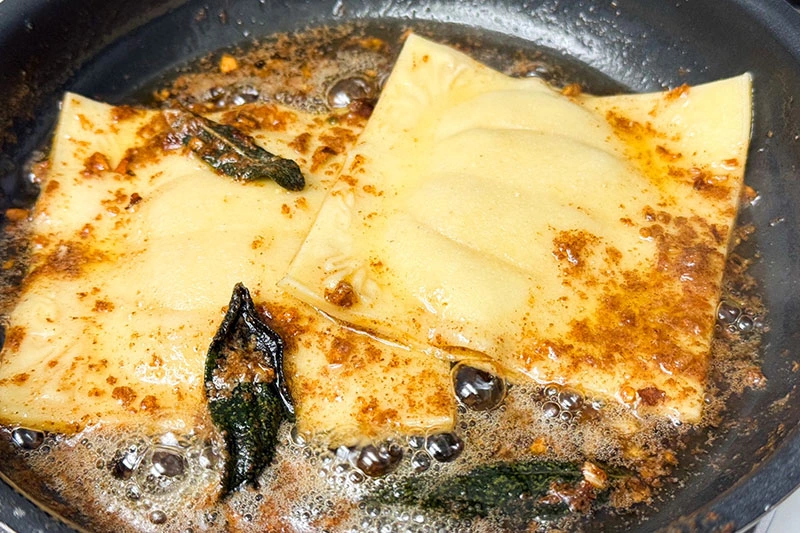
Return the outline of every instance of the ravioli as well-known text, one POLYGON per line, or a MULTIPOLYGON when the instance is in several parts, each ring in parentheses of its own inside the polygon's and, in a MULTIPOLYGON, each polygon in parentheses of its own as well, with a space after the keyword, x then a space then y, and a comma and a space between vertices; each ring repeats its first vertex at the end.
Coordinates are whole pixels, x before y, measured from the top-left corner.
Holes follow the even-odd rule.
POLYGON ((339 319, 409 345, 487 368, 515 382, 561 383, 598 399, 622 402, 641 414, 694 423, 701 419, 711 340, 728 244, 742 186, 751 122, 751 84, 749 75, 661 93, 605 97, 560 94, 538 79, 513 79, 480 64, 458 52, 413 35, 408 38, 374 112, 281 285, 301 299, 339 319))
POLYGON ((51 157, 51 168, 33 213, 31 268, 8 320, 5 346, 0 356, 0 422, 38 429, 70 432, 94 423, 134 425, 149 431, 194 429, 204 408, 203 367, 209 344, 221 322, 234 285, 240 281, 248 287, 265 317, 287 340, 286 366, 301 432, 323 434, 333 445, 383 438, 390 435, 451 429, 455 412, 448 362, 352 332, 275 287, 311 226, 314 216, 362 124, 332 124, 329 118, 271 105, 253 104, 213 117, 247 131, 269 150, 297 160, 307 178, 306 189, 298 193, 287 192, 271 182, 240 183, 215 173, 172 139, 161 112, 109 106, 69 93, 65 98, 51 157))

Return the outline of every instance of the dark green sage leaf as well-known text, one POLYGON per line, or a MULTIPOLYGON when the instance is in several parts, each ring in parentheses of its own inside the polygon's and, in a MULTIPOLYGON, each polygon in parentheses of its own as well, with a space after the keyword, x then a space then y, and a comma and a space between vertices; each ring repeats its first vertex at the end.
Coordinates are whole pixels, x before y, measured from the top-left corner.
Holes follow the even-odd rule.
POLYGON ((305 180, 299 167, 295 161, 275 155, 260 147, 253 138, 232 126, 220 124, 184 109, 168 109, 163 112, 168 123, 182 144, 186 146, 196 154, 207 164, 219 172, 235 179, 247 181, 265 179, 271 179, 286 190, 297 191, 304 189, 305 180))
POLYGON ((408 478, 398 485, 388 486, 367 498, 378 504, 411 506, 444 513, 463 519, 498 515, 515 527, 523 527, 534 520, 551 520, 565 513, 583 497, 583 504, 590 503, 597 495, 592 487, 584 481, 581 465, 576 463, 529 461, 530 462, 499 463, 477 467, 467 473, 439 479, 426 476, 408 478))
POLYGON ((208 350, 205 368, 205 386, 209 409, 213 422, 224 435, 227 451, 225 474, 223 478, 223 496, 247 483, 254 484, 260 475, 273 459, 277 442, 277 432, 282 421, 293 417, 294 409, 283 375, 283 342, 278 334, 271 330, 258 316, 248 290, 240 283, 234 289, 227 313, 208 350))
POLYGON ((222 484, 222 497, 248 483, 256 487, 257 480, 266 467, 272 462, 277 444, 277 434, 281 423, 285 418, 281 404, 271 388, 263 384, 243 383, 236 387, 229 398, 208 402, 212 419, 217 427, 224 432, 227 454, 222 484))

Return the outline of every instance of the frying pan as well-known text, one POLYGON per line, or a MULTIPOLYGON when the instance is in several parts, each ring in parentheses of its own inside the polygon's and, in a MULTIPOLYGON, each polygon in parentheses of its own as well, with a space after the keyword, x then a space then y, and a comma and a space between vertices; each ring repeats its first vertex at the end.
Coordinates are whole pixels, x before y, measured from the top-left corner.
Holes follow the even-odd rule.
MULTIPOLYGON (((746 527, 800 484, 800 404, 793 367, 800 342, 800 172, 800 16, 784 0, 618 0, 612 1, 506 0, 447 2, 443 0, 297 0, 142 0, 135 2, 109 2, 105 0, 0 0, 0 93, 5 101, 0 107, 0 208, 27 204, 34 193, 24 176, 24 162, 33 149, 41 148, 54 124, 59 96, 66 89, 112 103, 129 102, 168 73, 213 50, 275 33, 356 19, 401 20, 410 25, 426 21, 446 34, 478 33, 490 41, 545 51, 588 76, 590 89, 597 92, 657 90, 686 83, 695 84, 750 71, 754 76, 754 125, 746 182, 760 194, 759 201, 739 215, 757 229, 747 244, 757 259, 751 271, 759 281, 769 316, 762 346, 767 387, 732 397, 725 423, 712 430, 715 443, 700 455, 685 454, 676 476, 681 486, 645 510, 645 519, 601 514, 590 527, 599 530, 737 531, 746 527), (201 9, 211 16, 196 20, 201 9)), ((70 528, 47 514, 5 482, 0 482, 0 532, 7 526, 19 531, 66 531, 70 528)))

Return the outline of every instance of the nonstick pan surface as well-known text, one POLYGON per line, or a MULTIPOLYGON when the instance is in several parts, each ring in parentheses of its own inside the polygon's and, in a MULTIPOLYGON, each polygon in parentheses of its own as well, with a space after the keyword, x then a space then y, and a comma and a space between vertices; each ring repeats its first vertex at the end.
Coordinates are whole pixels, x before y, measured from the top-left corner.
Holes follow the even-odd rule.
MULTIPOLYGON (((0 92, 6 101, 0 108, 0 208, 27 204, 33 194, 23 175, 23 165, 32 150, 42 147, 54 125, 58 100, 65 89, 113 103, 129 103, 171 72, 208 52, 272 34, 323 24, 339 24, 351 20, 399 20, 413 27, 420 23, 449 35, 472 34, 503 45, 542 49, 582 72, 594 92, 645 91, 705 82, 750 71, 754 77, 754 124, 746 182, 760 194, 756 205, 742 211, 741 219, 757 228, 748 245, 758 258, 751 270, 760 283, 770 325, 762 346, 767 387, 732 397, 726 422, 712 431, 715 443, 699 456, 683 456, 678 476, 681 485, 647 511, 647 521, 604 515, 597 518, 596 530, 735 531, 746 527, 800 484, 800 440, 796 361, 800 360, 800 171, 800 16, 783 0, 717 0, 515 1, 363 0, 287 1, 256 0, 107 2, 99 0, 0 0, 0 92), (197 17, 202 9, 210 16, 197 17)), ((60 531, 69 529, 0 481, 0 530, 60 531)))

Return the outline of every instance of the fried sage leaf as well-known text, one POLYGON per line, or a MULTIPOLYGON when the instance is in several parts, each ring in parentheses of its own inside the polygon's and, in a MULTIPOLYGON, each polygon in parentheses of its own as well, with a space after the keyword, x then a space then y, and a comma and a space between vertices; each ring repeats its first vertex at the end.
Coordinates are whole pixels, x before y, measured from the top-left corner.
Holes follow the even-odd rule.
POLYGON ((293 416, 293 404, 282 374, 283 340, 258 317, 248 290, 240 283, 235 286, 227 313, 208 350, 205 369, 205 389, 212 421, 224 434, 227 451, 226 466, 223 482, 223 496, 246 483, 254 484, 273 457, 277 441, 277 432, 282 421, 293 416))
POLYGON ((232 126, 220 124, 184 109, 167 109, 163 113, 168 123, 182 144, 194 152, 207 164, 217 171, 234 179, 248 181, 264 179, 271 179, 284 188, 291 191, 298 191, 304 188, 305 180, 299 167, 295 161, 275 155, 257 145, 254 139, 232 126))
POLYGON ((551 520, 579 506, 585 511, 598 495, 596 489, 584 479, 581 465, 576 463, 536 461, 521 462, 499 463, 477 467, 467 473, 439 479, 432 479, 428 476, 408 478, 398 485, 388 486, 369 497, 374 503, 393 505, 405 505, 444 513, 464 519, 494 515, 513 522, 514 527, 522 527, 534 520, 551 520))

